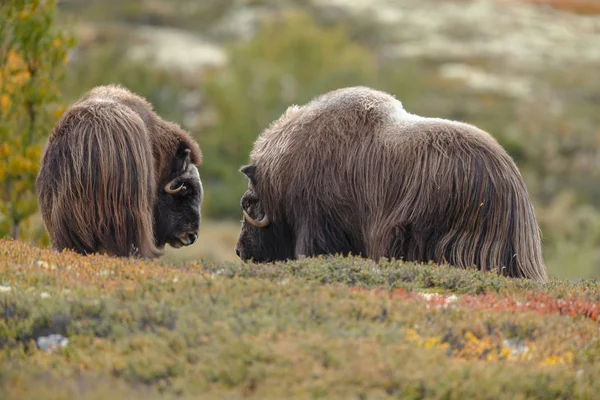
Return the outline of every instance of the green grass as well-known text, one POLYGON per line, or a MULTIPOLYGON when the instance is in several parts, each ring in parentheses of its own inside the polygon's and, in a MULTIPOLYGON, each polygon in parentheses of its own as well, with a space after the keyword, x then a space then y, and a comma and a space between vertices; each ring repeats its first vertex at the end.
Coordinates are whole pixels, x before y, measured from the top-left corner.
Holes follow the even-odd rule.
POLYGON ((590 280, 575 283, 557 280, 541 284, 441 266, 330 257, 277 264, 249 265, 238 262, 147 262, 98 256, 81 257, 69 252, 58 253, 13 241, 0 241, 0 365, 0 397, 4 399, 48 398, 52 399, 191 398, 474 398, 592 398, 599 392, 600 354, 600 283, 590 280), (69 338, 68 347, 47 353, 35 348, 35 338, 54 332, 69 338))

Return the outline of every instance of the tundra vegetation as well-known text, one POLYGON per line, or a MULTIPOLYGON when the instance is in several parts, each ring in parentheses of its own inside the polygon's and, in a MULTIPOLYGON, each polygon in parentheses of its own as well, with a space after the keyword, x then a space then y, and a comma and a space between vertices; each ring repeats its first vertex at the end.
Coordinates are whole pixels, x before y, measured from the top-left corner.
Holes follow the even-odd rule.
POLYGON ((591 280, 574 283, 553 279, 546 284, 448 267, 396 262, 376 263, 366 259, 330 257, 272 264, 242 265, 238 263, 179 262, 126 260, 101 255, 81 256, 71 252, 56 253, 20 242, 2 240, 0 246, 0 391, 3 399, 50 399, 203 398, 457 398, 487 399, 550 398, 591 399, 598 395, 600 366, 600 284, 591 280), (68 338, 67 346, 41 351, 35 344, 52 333, 68 338))

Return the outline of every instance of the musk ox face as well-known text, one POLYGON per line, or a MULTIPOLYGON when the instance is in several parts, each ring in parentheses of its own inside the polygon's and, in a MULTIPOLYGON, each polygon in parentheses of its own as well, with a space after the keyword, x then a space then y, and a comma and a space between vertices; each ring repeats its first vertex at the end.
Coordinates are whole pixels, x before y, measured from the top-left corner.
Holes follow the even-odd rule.
POLYGON ((249 180, 248 190, 242 196, 240 204, 244 218, 242 222, 241 232, 235 250, 237 255, 244 261, 265 262, 283 261, 293 256, 293 237, 291 229, 285 221, 276 221, 270 220, 268 213, 264 210, 255 186, 256 166, 250 165, 242 168, 241 172, 245 174, 249 180))
POLYGON ((155 240, 158 247, 163 247, 166 243, 175 248, 191 245, 196 241, 201 221, 201 204, 203 197, 203 189, 197 167, 190 161, 190 149, 181 146, 173 163, 172 171, 167 181, 158 187, 157 199, 154 208, 154 224, 155 240))

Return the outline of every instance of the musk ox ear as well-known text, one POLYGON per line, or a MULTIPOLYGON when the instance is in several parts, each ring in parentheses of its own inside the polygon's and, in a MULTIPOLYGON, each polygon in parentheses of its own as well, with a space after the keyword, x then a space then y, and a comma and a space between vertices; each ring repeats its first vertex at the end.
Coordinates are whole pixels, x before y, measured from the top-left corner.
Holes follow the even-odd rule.
POLYGON ((246 165, 240 169, 240 173, 241 172, 247 176, 250 181, 253 185, 256 183, 255 178, 256 166, 254 165, 246 165))

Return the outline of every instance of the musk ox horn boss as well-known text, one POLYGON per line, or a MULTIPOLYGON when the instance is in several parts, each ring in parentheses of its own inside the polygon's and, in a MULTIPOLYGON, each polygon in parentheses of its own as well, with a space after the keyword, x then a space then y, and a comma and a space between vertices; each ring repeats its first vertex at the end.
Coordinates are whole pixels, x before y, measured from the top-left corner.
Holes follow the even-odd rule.
POLYGON ((54 248, 58 250, 70 249, 82 254, 101 253, 125 257, 151 258, 160 256, 166 243, 176 248, 191 244, 196 240, 201 220, 202 185, 197 167, 201 164, 201 150, 191 136, 176 124, 162 119, 153 111, 151 103, 119 85, 96 86, 67 109, 55 126, 43 154, 36 185, 39 207, 54 248))
POLYGON ((461 268, 476 268, 509 276, 545 281, 547 274, 542 254, 540 233, 523 179, 513 160, 491 135, 472 125, 443 119, 422 117, 408 113, 394 96, 365 87, 349 87, 322 94, 303 106, 292 106, 259 136, 250 155, 250 163, 241 169, 250 182, 241 200, 244 218, 235 251, 242 260, 265 262, 328 254, 359 255, 377 260, 383 257, 408 261, 446 263, 461 268))

